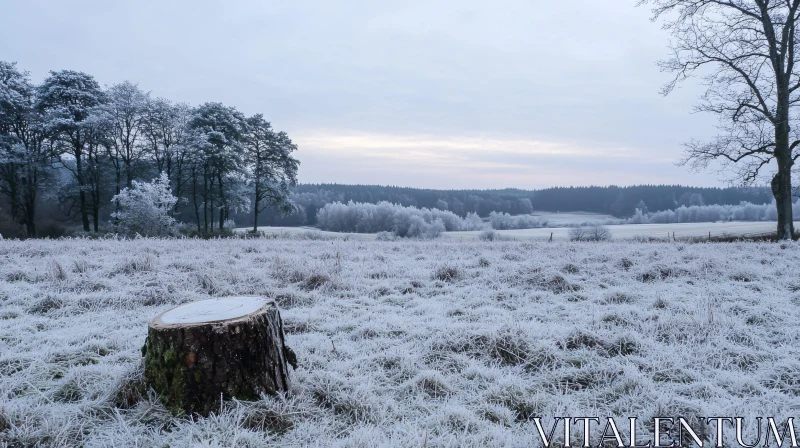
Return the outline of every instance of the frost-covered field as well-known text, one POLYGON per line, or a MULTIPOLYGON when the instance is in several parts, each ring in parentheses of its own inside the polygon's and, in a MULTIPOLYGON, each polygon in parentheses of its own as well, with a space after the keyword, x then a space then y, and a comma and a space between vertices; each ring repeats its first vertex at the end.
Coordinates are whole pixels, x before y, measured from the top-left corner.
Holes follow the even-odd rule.
MULTIPOLYGON (((776 222, 732 222, 698 223, 644 224, 606 225, 611 232, 614 239, 635 239, 639 237, 666 238, 674 233, 676 238, 691 238, 707 236, 710 232, 712 236, 735 236, 756 235, 776 232, 776 222)), ((517 230, 499 230, 494 232, 502 237, 519 240, 548 240, 552 232, 554 240, 568 240, 570 227, 555 227, 551 228, 521 229, 517 230)), ((375 239, 376 234, 360 233, 343 233, 322 231, 308 227, 259 227, 259 230, 271 235, 296 236, 302 236, 310 232, 323 237, 339 237, 346 236, 350 238, 368 240, 375 239)), ((441 233, 442 238, 460 240, 478 239, 482 232, 478 231, 455 231, 441 233)), ((240 228, 236 231, 245 232, 252 229, 240 228)), ((590 222, 589 218, 577 222, 590 222)), ((800 222, 796 222, 795 226, 800 228, 800 222)), ((580 214, 585 218, 588 214, 580 214)))
POLYGON ((542 212, 532 213, 532 216, 536 216, 541 218, 554 226, 562 226, 579 225, 579 224, 596 222, 601 223, 607 220, 612 220, 619 219, 611 215, 586 212, 566 212, 562 213, 542 212))
POLYGON ((780 418, 795 416, 800 405, 800 247, 794 244, 714 244, 431 241, 297 240, 0 241, 0 446, 366 446, 498 446, 519 447, 540 446, 531 416, 575 416, 772 416, 780 418), (202 419, 172 418, 139 383, 140 355, 148 320, 162 310, 184 302, 233 294, 260 294, 275 298, 282 310, 288 342, 302 365, 294 373, 291 397, 227 405, 220 414, 202 419))

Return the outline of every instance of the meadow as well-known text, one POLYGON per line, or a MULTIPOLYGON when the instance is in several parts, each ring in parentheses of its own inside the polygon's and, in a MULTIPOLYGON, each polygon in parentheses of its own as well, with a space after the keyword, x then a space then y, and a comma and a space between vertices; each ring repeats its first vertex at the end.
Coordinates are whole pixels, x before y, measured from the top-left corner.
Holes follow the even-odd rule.
MULTIPOLYGON (((673 235, 679 240, 706 237, 711 233, 712 237, 730 236, 732 237, 761 235, 776 232, 776 223, 772 221, 754 222, 732 222, 675 223, 665 224, 625 224, 605 226, 616 240, 634 240, 644 238, 672 239, 673 235)), ((568 240, 570 227, 583 223, 599 222, 591 219, 588 214, 564 214, 568 216, 557 222, 564 226, 528 229, 494 230, 495 234, 505 239, 523 241, 549 240, 552 234, 553 240, 568 240)), ((324 238, 340 238, 345 237, 353 239, 372 240, 376 238, 375 233, 348 233, 324 231, 311 227, 259 227, 259 231, 269 235, 287 237, 308 237, 309 233, 324 238)), ((441 238, 448 240, 473 240, 481 238, 483 231, 449 231, 441 233, 441 238)), ((243 233, 253 229, 239 228, 238 232, 243 233)), ((800 228, 800 222, 796 222, 795 226, 800 228)))
POLYGON ((308 239, 303 234, 277 239, 176 240, 58 240, 0 241, 0 446, 159 446, 539 447, 539 436, 531 419, 541 416, 548 428, 553 416, 681 416, 694 419, 705 416, 769 416, 786 419, 800 407, 800 278, 800 247, 795 243, 679 243, 622 241, 587 243, 533 241, 308 239), (229 402, 208 418, 173 417, 141 381, 141 352, 148 320, 165 309, 190 301, 230 295, 260 295, 273 298, 280 307, 288 344, 297 354, 300 367, 292 372, 292 394, 250 402, 229 402))

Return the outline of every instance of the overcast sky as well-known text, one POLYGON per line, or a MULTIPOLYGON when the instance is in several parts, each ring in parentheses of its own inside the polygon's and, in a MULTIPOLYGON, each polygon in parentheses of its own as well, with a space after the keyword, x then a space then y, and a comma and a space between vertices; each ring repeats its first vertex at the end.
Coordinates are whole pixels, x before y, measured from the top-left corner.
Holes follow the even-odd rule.
POLYGON ((715 122, 712 116, 691 113, 700 87, 691 82, 665 98, 658 91, 670 76, 660 72, 655 63, 668 54, 668 36, 634 0, 420 1, 365 1, 161 0, 80 1, 6 0, 0 20, 1 59, 17 62, 40 82, 49 70, 72 69, 91 73, 103 86, 129 79, 155 95, 195 104, 213 100, 236 107, 246 114, 263 113, 276 129, 285 130, 299 146, 300 181, 394 185, 439 188, 539 188, 551 186, 659 183, 722 186, 718 173, 694 173, 674 164, 682 155, 681 142, 713 135, 715 122))

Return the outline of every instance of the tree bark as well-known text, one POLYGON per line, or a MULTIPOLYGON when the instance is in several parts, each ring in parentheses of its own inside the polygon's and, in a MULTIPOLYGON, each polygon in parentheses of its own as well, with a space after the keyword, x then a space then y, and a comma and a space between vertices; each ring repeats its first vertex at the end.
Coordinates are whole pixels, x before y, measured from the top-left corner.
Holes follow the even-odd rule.
POLYGON ((192 176, 192 196, 197 226, 197 232, 199 237, 201 234, 201 224, 199 212, 199 205, 197 199, 197 172, 195 167, 193 166, 191 170, 192 176))
POLYGON ((85 232, 90 232, 90 224, 88 215, 86 195, 85 193, 83 176, 81 172, 82 170, 82 161, 80 157, 76 157, 76 169, 78 173, 79 201, 80 211, 83 228, 85 232))
POLYGON ((270 395, 289 391, 289 379, 287 363, 296 368, 296 359, 293 352, 285 346, 281 318, 274 301, 257 297, 230 297, 195 302, 174 308, 158 315, 149 324, 147 340, 142 350, 145 357, 145 379, 161 396, 165 406, 175 413, 208 415, 212 411, 219 410, 220 399, 258 400, 262 394, 270 395))
POLYGON ((217 179, 218 177, 219 186, 218 188, 220 196, 219 230, 221 233, 224 229, 224 225, 225 215, 223 211, 225 209, 227 209, 224 198, 224 187, 222 177, 218 172, 217 179))
POLYGON ((778 217, 777 222, 777 238, 780 240, 789 240, 793 238, 794 230, 793 225, 792 194, 792 190, 790 174, 790 168, 783 167, 779 160, 778 165, 778 171, 773 178, 771 184, 771 188, 776 201, 777 213, 778 217))

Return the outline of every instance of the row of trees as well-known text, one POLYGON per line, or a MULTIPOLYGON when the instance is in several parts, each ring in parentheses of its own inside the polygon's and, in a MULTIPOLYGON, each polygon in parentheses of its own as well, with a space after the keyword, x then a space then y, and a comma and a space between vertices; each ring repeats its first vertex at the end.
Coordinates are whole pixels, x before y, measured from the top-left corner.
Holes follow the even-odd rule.
MULTIPOLYGON (((377 204, 355 203, 351 201, 346 204, 336 202, 326 205, 319 210, 317 217, 320 228, 331 231, 365 233, 392 232, 401 237, 418 237, 430 232, 428 226, 440 227, 442 231, 450 231, 465 230, 465 220, 451 212, 434 209, 408 207, 383 201, 377 204)), ((475 215, 468 222, 475 222, 481 226, 481 219, 475 215)))
POLYGON ((412 207, 446 210, 464 218, 469 213, 476 213, 482 217, 487 217, 493 212, 515 215, 526 215, 535 211, 580 211, 607 214, 623 218, 631 216, 637 208, 647 211, 671 210, 683 206, 714 204, 737 204, 743 201, 754 203, 771 203, 773 199, 769 187, 731 188, 702 188, 668 185, 644 185, 624 187, 611 186, 603 187, 560 187, 537 190, 506 189, 502 190, 435 190, 373 185, 301 184, 292 190, 292 201, 303 207, 304 213, 281 217, 271 217, 269 223, 273 225, 316 225, 316 212, 327 204, 335 202, 377 203, 383 201, 412 207))
MULTIPOLYGON (((540 216, 530 215, 512 215, 504 213, 491 212, 486 220, 471 211, 464 219, 449 211, 436 209, 409 207, 382 201, 377 204, 351 202, 346 203, 336 202, 325 205, 319 211, 317 217, 320 228, 331 231, 365 233, 391 232, 400 237, 428 237, 428 235, 437 235, 442 231, 466 231, 530 229, 553 226, 540 216)), ((759 204, 743 202, 736 205, 701 205, 681 206, 673 210, 665 210, 650 212, 637 208, 632 216, 627 218, 608 218, 561 224, 563 226, 587 228, 606 225, 674 223, 737 221, 773 221, 777 219, 777 208, 775 203, 759 204)), ((800 200, 793 205, 793 213, 800 213, 800 200)))
POLYGON ((233 212, 251 211, 256 223, 259 215, 267 206, 287 213, 293 209, 288 199, 291 187, 295 186, 299 163, 291 154, 298 148, 285 132, 276 132, 260 113, 248 118, 235 108, 212 102, 193 107, 161 98, 155 98, 128 80, 103 89, 90 74, 68 70, 54 71, 39 85, 33 83, 28 72, 18 69, 15 63, 0 62, 0 193, 6 198, 12 220, 24 226, 28 237, 36 237, 37 209, 43 191, 57 191, 53 198, 61 204, 67 216, 78 219, 84 231, 99 231, 102 217, 111 213, 107 208, 119 209, 119 204, 109 200, 124 189, 133 187, 134 179, 151 178, 153 174, 164 173, 174 195, 182 199, 173 206, 172 214, 194 223, 199 234, 207 234, 222 230, 233 212))
MULTIPOLYGON (((666 210, 647 213, 637 209, 633 216, 622 223, 633 224, 679 223, 700 222, 741 221, 778 221, 778 211, 775 203, 765 204, 754 204, 747 202, 743 202, 737 205, 715 205, 680 207, 674 210, 666 210)), ((796 216, 800 211, 800 200, 792 205, 792 211, 796 216)))

